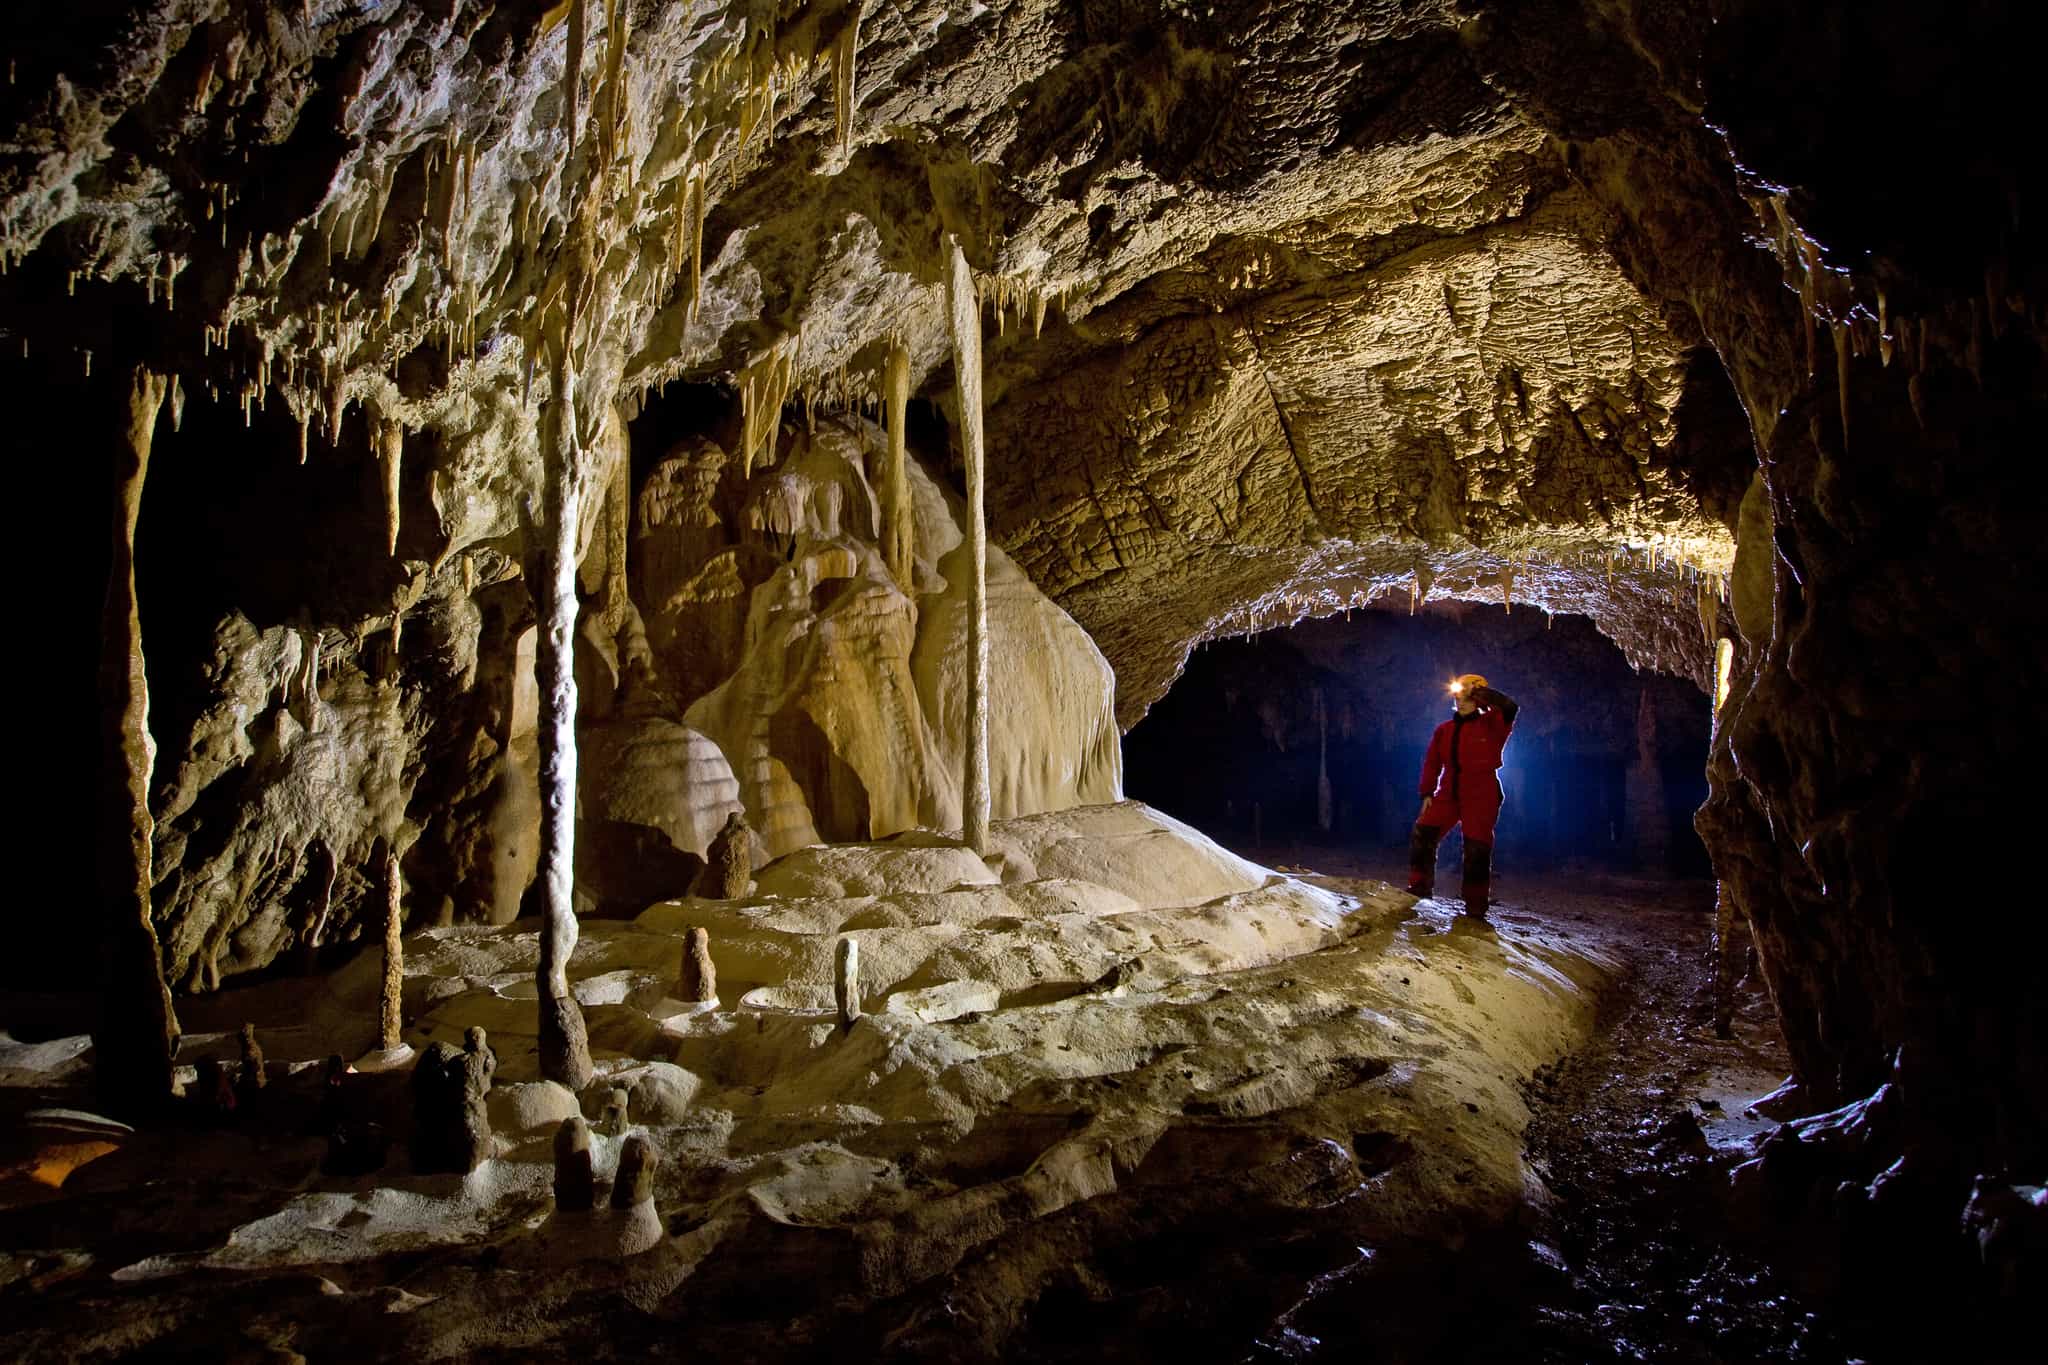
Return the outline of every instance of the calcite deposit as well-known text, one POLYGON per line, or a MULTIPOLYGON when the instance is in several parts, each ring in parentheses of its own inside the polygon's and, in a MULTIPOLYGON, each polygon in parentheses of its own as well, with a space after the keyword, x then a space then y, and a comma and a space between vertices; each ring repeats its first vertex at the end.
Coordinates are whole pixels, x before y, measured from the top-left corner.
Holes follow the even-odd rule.
MULTIPOLYGON (((661 1136, 655 1203, 702 1212, 637 1260, 681 1277, 729 1233, 772 1257, 840 1256, 872 1294, 924 1283, 1011 1208, 1065 1204, 1145 1169, 1149 1125, 1094 1129, 1147 1086, 1082 1101, 1030 1009, 1080 1017, 1220 971, 1269 973, 1277 1014, 1219 994, 1173 1043, 1167 1013, 1070 1047, 1169 1073, 1167 1046, 1224 1047, 1221 1093, 1177 1091, 1156 1104, 1317 1104, 1375 1025, 1324 1008, 1351 988, 1332 904, 1237 869, 1185 831, 1124 826, 1121 742, 1203 642, 1348 610, 1454 601, 1588 616, 1631 659, 1714 695, 1702 831, 1736 950, 1753 941, 1809 1106, 1851 1106, 1894 1086, 1857 1189, 1895 1169, 1888 1237, 1945 1237, 1974 1189, 2038 1181, 2048 1160, 2048 1060, 2021 788, 2048 758, 2031 691, 2048 667, 2034 445, 2048 412, 2033 74, 2016 3, 1581 0, 888 0, 113 0, 0 14, 0 397, 17 428, 27 583, 55 626, 22 635, 36 845, 57 872, 92 866, 95 914, 27 903, 11 918, 7 970, 25 990, 90 992, 97 1101, 147 1133, 198 1079, 188 1017, 297 965, 330 1038, 260 1018, 271 1063, 343 1053, 383 1076, 480 1023, 551 1131, 626 1059, 677 1068, 780 1127, 744 1157, 911 1114, 945 1132, 878 1202, 859 1142, 826 1159, 861 1233, 818 1238, 817 1186, 736 1201, 723 1138, 661 1136), (990 1049, 1015 1026, 1036 1068, 926 1085, 929 1029, 990 1049), (963 1122, 995 1094, 1044 1160, 983 1181, 963 1122), (687 928, 710 931, 721 998, 659 1016, 687 928), (861 1015, 832 1044, 838 943, 854 944, 861 1015), (1301 1064, 1279 1080, 1253 1054, 1299 1024, 1301 1064), (980 1197, 912 1199, 915 1172, 980 1197), (393 999, 370 989, 388 930, 393 999), (710 861, 724 899, 692 899, 710 861), (752 837, 713 849, 735 813, 752 837)), ((305 1192, 306 1208, 205 1247, 152 1251, 148 1266, 312 1264, 299 1237, 336 1251, 498 1236, 547 1174, 538 1156, 482 1194, 305 1192)), ((902 1341, 1000 1351, 1000 1312, 959 1325, 935 1299, 902 1341)), ((635 1106, 689 1113, 692 1085, 665 1072, 626 1085, 635 1106)), ((647 1241, 645 1219, 588 1232, 616 1254, 647 1241)), ((393 1316, 456 1311, 400 1289, 393 1316)), ((390 1137, 350 1128, 349 1164, 390 1137)), ((1646 746, 1634 804, 1655 805, 1646 746)))

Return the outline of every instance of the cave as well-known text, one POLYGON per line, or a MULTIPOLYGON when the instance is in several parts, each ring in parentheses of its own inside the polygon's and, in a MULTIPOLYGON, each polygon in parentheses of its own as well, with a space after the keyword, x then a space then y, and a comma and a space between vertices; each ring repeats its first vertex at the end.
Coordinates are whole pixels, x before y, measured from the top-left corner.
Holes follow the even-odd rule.
MULTIPOLYGON (((1361 858, 1375 875, 1400 873, 1417 815, 1417 789, 1434 729, 1452 710, 1448 684, 1476 660, 1524 707, 1497 773, 1511 842, 1496 841, 1491 868, 1496 886, 1517 867, 1663 879, 1712 880, 1711 862, 1690 818, 1707 796, 1703 759, 1712 727, 1710 698, 1693 680, 1636 668, 1587 618, 1448 601, 1411 616, 1400 606, 1315 618, 1247 638, 1215 641, 1193 652, 1180 678, 1125 739, 1126 793, 1192 824, 1260 862, 1300 862, 1307 851, 1361 858)), ((1440 856, 1456 858, 1456 830, 1440 856)))
POLYGON ((2025 7, 2010 2, 1031 0, 85 0, 0 14, 0 377, 29 523, 14 556, 37 637, 14 733, 27 852, 0 962, 0 1337, 8 1360, 650 1359, 691 1351, 758 1360, 2040 1360, 2048 1282, 2048 954, 2025 793, 2047 756, 2044 535, 2031 450, 2048 415, 2048 285, 2025 7))

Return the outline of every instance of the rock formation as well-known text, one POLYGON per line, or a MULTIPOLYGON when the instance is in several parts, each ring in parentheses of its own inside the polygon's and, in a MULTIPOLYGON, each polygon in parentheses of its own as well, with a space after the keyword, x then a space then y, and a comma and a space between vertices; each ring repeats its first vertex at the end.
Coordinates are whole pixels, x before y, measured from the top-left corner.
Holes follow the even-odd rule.
POLYGON ((635 1134, 627 1137, 621 1146, 617 1172, 610 1195, 610 1206, 615 1210, 628 1210, 653 1199, 653 1182, 660 1156, 645 1136, 635 1134))
POLYGON ((111 445, 115 456, 111 557, 101 621, 100 699, 104 717, 103 761, 107 772, 99 858, 104 916, 101 953, 106 964, 101 1018, 94 1032, 102 1093, 120 1107, 166 1102, 172 1094, 171 1059, 178 1037, 177 1020, 166 985, 152 907, 154 825, 148 798, 156 750, 149 729, 149 699, 134 558, 137 526, 159 413, 171 386, 163 375, 135 367, 120 439, 111 445))
POLYGON ((742 812, 733 811, 710 844, 697 894, 718 899, 737 899, 745 896, 751 884, 753 835, 742 812))
POLYGON ((390 1051, 399 1047, 403 1034, 403 940, 402 875, 397 851, 387 848, 383 869, 385 904, 383 921, 382 964, 378 1042, 380 1049, 390 1051))
POLYGON ((835 1004, 841 1029, 850 1028, 862 1015, 859 944, 857 939, 845 936, 837 943, 834 979, 835 1004))
POLYGON ((239 1062, 236 1077, 236 1089, 239 1102, 245 1106, 256 1101, 268 1085, 264 1053, 257 1039, 254 1025, 244 1022, 238 1033, 239 1062))
POLYGON ((708 929, 696 925, 689 930, 685 940, 681 973, 677 989, 677 998, 686 1002, 699 1003, 715 1002, 718 998, 716 971, 712 957, 708 929))
POLYGON ((580 1116, 572 1116, 563 1120, 554 1138, 554 1168, 553 1191, 557 1211, 567 1213, 586 1213, 594 1208, 595 1198, 588 1123, 580 1116))
POLYGON ((1120 741, 1203 643, 1384 600, 1586 614, 1636 662, 1708 688, 1730 643, 1700 827, 1737 920, 1747 923, 1811 1103, 1853 1104, 1896 1080, 1903 1133, 1952 1135, 1908 1167, 1950 1231, 1977 1173, 2038 1170, 2048 1157, 2048 1031, 2028 972, 2039 936, 2016 853, 1981 873, 1961 854, 2010 819, 2001 792, 2048 757, 2043 727, 2022 720, 1986 743, 1987 694, 2042 675, 2044 555, 2030 451, 2048 405, 2030 70, 2010 4, 1492 0, 1330 8, 1297 0, 1216 5, 503 3, 219 5, 140 0, 62 15, 22 5, 5 18, 9 139, 0 179, 0 305, 10 412, 111 415, 112 498, 63 460, 27 461, 25 500, 109 554, 47 575, 101 586, 98 687, 50 688, 67 736, 99 727, 100 771, 64 751, 47 765, 90 803, 103 916, 32 924, 35 964, 105 963, 95 1074, 112 1102, 138 1107, 172 1094, 176 993, 208 993, 303 946, 374 943, 399 846, 416 926, 539 921, 535 1040, 547 1073, 580 1088, 599 1027, 575 997, 577 807, 690 855, 737 809, 774 860, 832 843, 959 832, 998 863, 993 826, 1120 797, 1120 741), (634 764, 578 764, 585 738, 634 764))
POLYGON ((423 1172, 470 1172, 492 1153, 492 1132, 486 1103, 496 1065, 487 1047, 463 1052, 442 1041, 429 1045, 416 1062, 412 1074, 413 1125, 412 1150, 414 1169, 423 1172))

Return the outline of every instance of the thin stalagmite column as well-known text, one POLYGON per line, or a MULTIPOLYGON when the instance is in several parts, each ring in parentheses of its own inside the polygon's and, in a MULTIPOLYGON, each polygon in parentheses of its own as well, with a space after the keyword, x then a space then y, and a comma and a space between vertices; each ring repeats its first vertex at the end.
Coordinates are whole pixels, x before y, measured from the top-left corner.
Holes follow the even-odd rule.
POLYGON ((906 467, 907 455, 906 419, 909 384, 909 358, 902 343, 890 342, 883 371, 888 447, 881 491, 882 547, 887 567, 898 586, 908 592, 912 586, 914 573, 914 526, 910 505, 906 467))
POLYGON ((557 355, 544 454, 542 541, 538 579, 532 586, 539 627, 536 654, 536 677, 540 708, 538 738, 542 808, 539 874, 545 899, 538 975, 540 1060, 543 1077, 581 1091, 593 1075, 584 1020, 568 984, 567 967, 579 935, 573 900, 577 761, 576 734, 577 694, 573 664, 573 645, 578 613, 575 542, 580 509, 573 371, 566 344, 557 355))
POLYGON ((387 848, 384 869, 386 899, 383 948, 379 1047, 386 1051, 397 1048, 402 1038, 403 923, 402 908, 402 877, 398 853, 395 848, 387 848))
POLYGON ((948 277, 949 318, 966 469, 967 501, 967 546, 971 569, 968 645, 970 662, 962 837, 978 854, 988 852, 990 813, 987 601, 980 317, 974 284, 957 238, 949 236, 950 267, 948 277))
POLYGON ((160 945, 152 918, 153 819, 147 801, 156 750, 148 729, 148 693, 134 564, 135 534, 157 417, 170 385, 166 378, 139 366, 133 373, 123 438, 116 447, 110 569, 103 609, 100 678, 106 773, 100 868, 106 918, 103 931, 104 974, 101 1012, 94 1034, 96 1080, 104 1096, 123 1106, 168 1102, 173 1092, 172 1061, 179 1029, 163 970, 160 945))

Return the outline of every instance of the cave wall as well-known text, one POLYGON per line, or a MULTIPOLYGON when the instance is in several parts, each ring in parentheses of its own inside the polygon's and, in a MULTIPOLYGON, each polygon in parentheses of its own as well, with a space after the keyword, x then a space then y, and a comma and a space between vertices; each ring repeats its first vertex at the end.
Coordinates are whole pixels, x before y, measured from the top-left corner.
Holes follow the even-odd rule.
MULTIPOLYGON (((180 982, 203 985, 278 948, 304 893, 306 808, 329 803, 350 863, 395 838, 433 913, 506 913, 519 872, 521 655, 542 416, 572 410, 593 538, 582 669, 617 686, 599 726, 634 721, 640 670, 683 711, 669 723, 749 749, 727 765, 775 841, 803 836, 788 789, 821 835, 949 809, 925 749, 951 733, 942 647, 897 669, 907 617, 818 504, 817 449, 781 448, 777 416, 871 409, 884 351, 899 344, 926 400, 952 390, 939 264, 948 235, 962 242, 986 310, 992 517, 997 540, 1115 668, 1119 722, 1140 717, 1197 642, 1403 596, 1528 603, 1588 615, 1634 659, 1707 684, 1714 637, 1741 638, 1701 827, 1758 940, 1802 1072, 1821 1097, 1864 1092, 1902 1056, 1916 1091, 1997 1159, 2041 1160, 2044 1019, 2017 971, 2041 932, 2010 892, 2025 857, 1980 852, 2014 821, 1993 793, 2041 757, 2022 682, 2041 672, 2040 538, 2023 451, 2042 415, 2040 284, 2019 5, 1499 0, 1331 6, 1245 0, 1194 10, 1115 2, 551 6, 539 0, 265 6, 222 0, 114 0, 0 16, 11 67, 0 161, 0 351, 45 412, 110 411, 138 365, 175 378, 163 506, 204 511, 209 471, 263 553, 168 551, 179 516, 143 514, 145 648, 161 649, 162 916, 180 982), (754 646, 801 638, 808 658, 895 699, 872 716, 776 704, 764 747, 728 679, 792 677, 754 646), (672 383, 715 387, 730 406, 648 491, 672 444, 622 457, 620 432, 672 383), (293 775, 323 754, 338 767, 310 788, 293 775), (480 833, 429 838, 435 818, 480 833)), ((1039 723, 1075 738, 1073 757, 1001 777, 1019 797, 1110 780, 1093 664, 1039 723)), ((651 754, 693 803, 730 797, 697 741, 668 732, 617 744, 651 754)), ((672 847, 701 829, 619 799, 672 847)))
POLYGON ((2020 962, 2038 960, 2043 926, 2023 907, 2027 859, 1998 839, 2001 773, 2037 770, 2045 727, 1986 680, 2034 676, 2042 665, 2041 536, 2022 460, 2043 412, 2041 259, 2015 54, 1996 38, 2020 11, 2008 5, 1724 6, 1692 23, 1642 7, 1542 4, 1477 6, 1471 44, 1490 82, 1556 131, 1566 163, 1618 222, 1617 255, 1633 280, 1699 320, 1750 414, 1760 466, 1760 500, 1735 573, 1749 600, 1734 681, 1708 767, 1714 795, 1699 819, 1722 877, 1753 925, 1800 1073, 1820 1101, 1857 1097, 1894 1078, 1916 1116, 1916 1174, 1951 1187, 1971 1163, 2037 1169, 2044 1156, 2044 1012, 2020 962))

